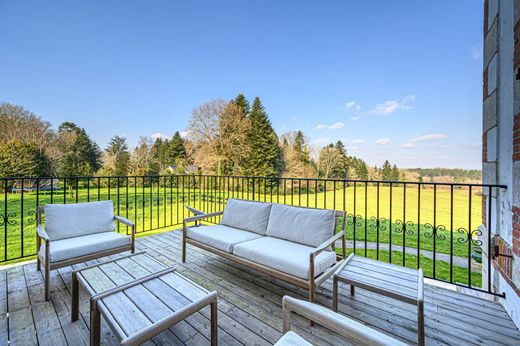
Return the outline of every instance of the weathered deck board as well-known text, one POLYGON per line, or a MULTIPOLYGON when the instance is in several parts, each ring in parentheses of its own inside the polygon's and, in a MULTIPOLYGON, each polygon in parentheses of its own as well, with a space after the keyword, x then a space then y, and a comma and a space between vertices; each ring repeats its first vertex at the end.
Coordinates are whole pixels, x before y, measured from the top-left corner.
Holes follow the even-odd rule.
MULTIPOLYGON (((219 292, 219 342, 223 345, 268 345, 273 343, 282 335, 281 297, 286 294, 303 299, 307 297, 307 291, 296 286, 244 268, 239 265, 199 249, 189 246, 186 264, 180 263, 180 233, 173 231, 137 239, 137 249, 143 250, 166 265, 177 265, 180 273, 202 286, 219 292)), ((0 344, 7 344, 7 336, 13 345, 37 344, 44 345, 88 345, 89 312, 85 294, 81 293, 80 320, 70 323, 70 285, 72 267, 65 268, 51 272, 51 302, 43 301, 43 279, 34 262, 0 270, 0 344)), ((496 302, 425 284, 426 345, 473 345, 520 345, 520 333, 502 307, 496 302)), ((417 339, 416 311, 410 305, 360 289, 351 297, 347 286, 340 284, 340 312, 408 343, 415 344, 417 339)), ((150 341, 147 345, 173 344, 180 345, 194 345, 209 344, 210 330, 209 309, 204 309, 150 341)), ((347 344, 346 340, 318 326, 312 328, 305 319, 298 317, 293 319, 294 329, 312 343, 324 345, 347 344)), ((331 280, 327 280, 318 291, 317 301, 327 306, 331 304, 331 280)), ((105 326, 102 337, 103 345, 114 344, 115 338, 105 326)), ((128 274, 136 277, 144 266, 129 262, 128 274)), ((86 264, 78 264, 73 268, 80 268, 86 264)), ((96 259, 88 264, 98 263, 96 259)))

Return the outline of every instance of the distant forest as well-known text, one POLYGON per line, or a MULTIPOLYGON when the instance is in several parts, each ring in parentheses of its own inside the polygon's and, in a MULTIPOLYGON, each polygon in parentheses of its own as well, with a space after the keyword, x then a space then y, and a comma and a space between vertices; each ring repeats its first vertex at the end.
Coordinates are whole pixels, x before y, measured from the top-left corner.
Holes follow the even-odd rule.
POLYGON ((417 180, 428 181, 437 181, 442 180, 446 181, 447 176, 455 182, 481 181, 482 177, 482 170, 471 169, 471 170, 455 168, 456 169, 440 168, 414 168, 405 170, 409 172, 418 174, 420 178, 417 180))
POLYGON ((5 103, 0 103, 0 177, 77 176, 95 175, 100 176, 124 176, 186 174, 246 175, 257 176, 398 181, 419 181, 430 182, 439 181, 456 182, 481 181, 480 170, 448 169, 441 168, 427 169, 401 169, 387 160, 379 167, 371 167, 361 158, 351 155, 342 140, 317 148, 312 146, 307 136, 300 129, 277 135, 272 126, 267 112, 258 96, 251 103, 241 94, 232 100, 211 100, 193 109, 186 128, 182 133, 177 131, 169 138, 159 138, 141 137, 136 147, 130 149, 124 136, 115 135, 103 150, 79 124, 64 122, 54 129, 51 124, 22 106, 5 103))

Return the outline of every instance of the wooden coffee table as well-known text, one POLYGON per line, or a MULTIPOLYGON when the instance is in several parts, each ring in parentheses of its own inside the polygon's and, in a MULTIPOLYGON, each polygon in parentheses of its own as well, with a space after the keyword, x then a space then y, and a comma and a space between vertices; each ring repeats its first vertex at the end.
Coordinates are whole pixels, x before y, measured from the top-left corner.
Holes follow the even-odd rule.
POLYGON ((343 282, 349 284, 351 289, 351 294, 354 295, 356 286, 361 288, 412 304, 417 306, 418 328, 418 341, 419 345, 424 345, 425 340, 424 329, 424 293, 423 273, 421 268, 417 270, 387 263, 351 254, 333 276, 333 310, 338 312, 338 282, 343 282))
POLYGON ((210 292, 178 273, 174 267, 167 267, 145 253, 138 253, 72 271, 72 298, 71 321, 77 320, 79 315, 79 286, 83 287, 88 293, 90 297, 90 333, 91 345, 100 345, 100 320, 101 314, 122 345, 138 345, 164 331, 180 321, 207 306, 211 305, 211 345, 217 345, 217 292, 210 292))

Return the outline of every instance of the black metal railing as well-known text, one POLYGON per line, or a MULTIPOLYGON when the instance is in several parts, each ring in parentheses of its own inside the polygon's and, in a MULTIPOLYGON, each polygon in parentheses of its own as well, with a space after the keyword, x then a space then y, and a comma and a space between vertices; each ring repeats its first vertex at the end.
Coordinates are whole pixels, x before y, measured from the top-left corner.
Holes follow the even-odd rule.
MULTIPOLYGON (((116 214, 124 216, 134 221, 140 234, 181 225, 188 212, 183 205, 188 205, 207 212, 222 211, 228 197, 346 211, 347 244, 349 252, 413 268, 422 268, 427 277, 494 294, 491 285, 491 223, 493 210, 490 200, 507 187, 500 185, 423 182, 395 182, 381 181, 254 177, 246 176, 176 175, 165 176, 63 177, 35 178, 0 178, 0 263, 30 258, 35 255, 36 207, 50 203, 73 203, 113 199, 116 214)), ((118 226, 118 232, 130 232, 125 226, 118 226)), ((219 222, 218 217, 211 222, 219 222)))

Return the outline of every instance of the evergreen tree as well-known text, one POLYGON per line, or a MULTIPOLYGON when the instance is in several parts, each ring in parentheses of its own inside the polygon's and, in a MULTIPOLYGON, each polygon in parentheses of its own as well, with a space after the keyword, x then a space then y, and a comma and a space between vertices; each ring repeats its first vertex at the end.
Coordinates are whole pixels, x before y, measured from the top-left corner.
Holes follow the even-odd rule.
POLYGON ((249 153, 247 161, 247 173, 250 175, 275 177, 280 175, 281 165, 281 151, 278 138, 272 127, 270 120, 261 103, 260 99, 256 97, 253 103, 249 117, 251 122, 251 129, 248 139, 249 149, 249 153))
POLYGON ((396 181, 399 181, 400 179, 400 172, 396 165, 394 163, 392 170, 392 179, 396 181))
POLYGON ((338 158, 340 162, 339 162, 337 167, 335 170, 334 175, 336 178, 340 178, 344 179, 348 178, 349 168, 349 159, 347 155, 347 151, 342 141, 338 140, 333 147, 335 148, 338 153, 338 158))
POLYGON ((360 160, 356 170, 356 173, 359 179, 366 180, 368 180, 368 176, 369 177, 367 164, 362 160, 360 160))
POLYGON ((178 131, 176 131, 173 136, 169 143, 169 154, 170 162, 175 165, 176 160, 179 159, 185 159, 186 157, 185 142, 178 131))
POLYGON ((101 168, 101 152, 97 144, 91 140, 84 129, 79 127, 75 124, 70 122, 63 122, 58 129, 58 144, 61 149, 61 157, 58 164, 58 174, 64 176, 89 175, 94 173, 101 168))
POLYGON ((387 159, 385 161, 382 167, 381 178, 383 180, 388 181, 392 181, 394 177, 392 167, 387 159))
POLYGON ((116 136, 112 137, 106 150, 107 153, 113 157, 114 166, 112 173, 117 176, 124 176, 128 175, 130 159, 130 154, 128 150, 128 146, 126 142, 126 137, 116 136))
POLYGON ((246 116, 250 114, 251 108, 249 102, 245 97, 243 94, 239 94, 232 102, 236 105, 240 107, 241 107, 242 110, 244 115, 246 116))
POLYGON ((293 149, 297 154, 297 157, 300 162, 305 163, 309 162, 309 155, 307 147, 305 141, 305 137, 302 131, 298 130, 296 133, 294 140, 293 149))

